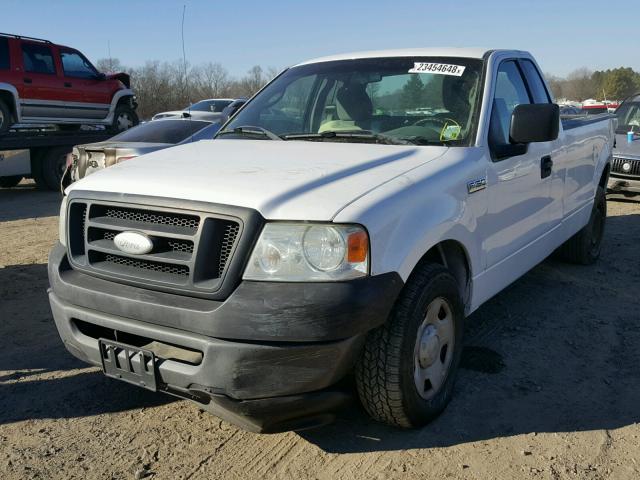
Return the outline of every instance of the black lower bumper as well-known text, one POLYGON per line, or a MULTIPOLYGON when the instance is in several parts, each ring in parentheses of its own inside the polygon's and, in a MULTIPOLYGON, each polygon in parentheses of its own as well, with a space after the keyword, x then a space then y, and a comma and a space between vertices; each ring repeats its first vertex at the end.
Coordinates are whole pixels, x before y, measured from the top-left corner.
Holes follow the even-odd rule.
POLYGON ((242 283, 225 302, 219 302, 150 291, 95 278, 72 270, 67 262, 64 249, 59 244, 51 253, 49 262, 50 302, 57 328, 68 350, 80 359, 95 365, 101 365, 98 338, 106 338, 137 346, 154 345, 158 353, 156 368, 159 390, 196 401, 206 410, 252 431, 274 431, 304 428, 331 420, 331 412, 348 401, 349 396, 334 387, 352 368, 359 355, 366 332, 385 321, 403 284, 395 273, 344 283, 301 284, 242 283))

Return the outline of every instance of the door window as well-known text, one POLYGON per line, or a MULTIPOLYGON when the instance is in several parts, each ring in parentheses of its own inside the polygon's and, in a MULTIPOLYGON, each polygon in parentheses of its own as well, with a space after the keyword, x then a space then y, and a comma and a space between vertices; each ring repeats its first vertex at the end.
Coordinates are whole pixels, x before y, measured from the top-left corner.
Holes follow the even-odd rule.
POLYGON ((0 69, 9 69, 10 65, 9 56, 9 50, 8 39, 5 37, 0 37, 0 69))
POLYGON ((550 103, 550 99, 543 81, 539 74, 538 70, 532 62, 528 60, 522 60, 521 63, 532 96, 535 104, 539 104, 550 103))
POLYGON ((61 51, 61 56, 62 64, 65 76, 81 78, 86 78, 88 79, 97 77, 97 72, 90 62, 77 52, 71 51, 61 51))
POLYGON ((531 103, 520 71, 515 61, 506 61, 500 65, 498 72, 489 131, 489 138, 490 144, 493 148, 510 144, 510 138, 509 133, 512 113, 517 105, 531 103))
POLYGON ((46 74, 55 74, 56 72, 53 56, 50 48, 44 45, 27 43, 23 43, 22 48, 24 67, 26 72, 46 74))

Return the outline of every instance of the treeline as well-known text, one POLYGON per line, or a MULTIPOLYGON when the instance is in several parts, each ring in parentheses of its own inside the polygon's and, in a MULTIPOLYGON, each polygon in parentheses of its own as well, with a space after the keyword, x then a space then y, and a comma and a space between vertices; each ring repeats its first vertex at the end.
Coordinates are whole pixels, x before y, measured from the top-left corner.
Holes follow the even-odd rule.
POLYGON ((586 68, 582 68, 574 71, 565 78, 558 77, 551 75, 545 75, 548 81, 556 99, 564 99, 582 102, 587 99, 605 100, 621 100, 635 93, 640 92, 640 74, 627 66, 614 69, 602 71, 592 71, 586 68))
POLYGON ((185 65, 180 61, 170 62, 150 61, 139 67, 133 68, 123 66, 118 59, 100 59, 95 66, 102 72, 125 72, 131 75, 132 87, 136 94, 138 102, 137 112, 141 120, 150 118, 156 113, 169 110, 180 110, 192 103, 205 98, 234 98, 251 96, 277 74, 278 70, 274 68, 265 69, 260 66, 253 66, 243 77, 235 78, 219 63, 208 63, 195 66, 187 65, 185 74, 185 65))

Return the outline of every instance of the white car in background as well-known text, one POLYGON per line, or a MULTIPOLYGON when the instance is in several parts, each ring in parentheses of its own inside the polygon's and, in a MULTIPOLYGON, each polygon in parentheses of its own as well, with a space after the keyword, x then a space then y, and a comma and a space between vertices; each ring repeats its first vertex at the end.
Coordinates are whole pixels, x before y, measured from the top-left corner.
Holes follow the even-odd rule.
POLYGON ((162 112, 157 114, 152 117, 152 120, 171 118, 190 117, 194 119, 214 121, 219 119, 225 107, 232 103, 235 99, 206 99, 195 103, 181 110, 162 112))

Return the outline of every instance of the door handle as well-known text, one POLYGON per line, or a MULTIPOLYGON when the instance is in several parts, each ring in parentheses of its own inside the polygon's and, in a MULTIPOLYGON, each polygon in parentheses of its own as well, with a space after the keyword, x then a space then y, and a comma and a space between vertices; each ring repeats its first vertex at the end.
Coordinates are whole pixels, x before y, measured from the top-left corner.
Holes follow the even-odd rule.
POLYGON ((72 86, 71 82, 64 82, 64 87, 71 88, 72 86))
POLYGON ((552 172, 553 162, 550 155, 546 155, 548 156, 543 156, 541 159, 541 180, 550 176, 552 172))
POLYGON ((31 78, 24 77, 26 78, 23 79, 24 83, 29 84, 33 83, 31 78))

